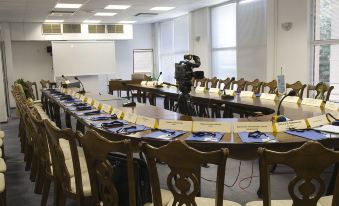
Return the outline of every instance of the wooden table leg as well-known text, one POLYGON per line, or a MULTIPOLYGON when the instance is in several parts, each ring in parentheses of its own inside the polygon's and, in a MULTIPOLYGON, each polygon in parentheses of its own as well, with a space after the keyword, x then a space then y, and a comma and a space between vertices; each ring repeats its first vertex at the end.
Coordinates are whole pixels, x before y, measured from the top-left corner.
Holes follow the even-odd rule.
POLYGON ((71 119, 71 115, 67 112, 65 114, 65 120, 66 126, 67 128, 71 128, 72 129, 71 119))

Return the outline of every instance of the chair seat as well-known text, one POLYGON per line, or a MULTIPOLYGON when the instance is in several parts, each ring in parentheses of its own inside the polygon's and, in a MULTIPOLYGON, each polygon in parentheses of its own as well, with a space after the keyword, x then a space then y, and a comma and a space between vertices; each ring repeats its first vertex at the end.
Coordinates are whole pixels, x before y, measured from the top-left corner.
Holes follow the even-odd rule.
MULTIPOLYGON (((81 173, 88 172, 88 169, 86 159, 83 153, 83 152, 82 148, 78 148, 79 157, 81 173)), ((73 163, 72 159, 69 159, 65 161, 66 165, 66 166, 71 177, 74 177, 74 170, 73 163)))
MULTIPOLYGON (((91 196, 91 188, 89 176, 88 172, 85 172, 81 174, 82 177, 83 191, 85 197, 91 196)), ((75 194, 76 192, 76 190, 75 177, 72 177, 71 180, 71 192, 75 194)))
MULTIPOLYGON (((271 206, 292 206, 293 203, 292 200, 272 200, 271 203, 272 203, 271 206)), ((263 202, 261 201, 252 201, 254 202, 250 202, 245 205, 246 206, 263 206, 263 202)), ((321 204, 320 205, 320 201, 319 203, 318 201, 317 206, 326 206, 321 204)))
POLYGON ((5 177, 3 173, 0 173, 0 193, 4 192, 5 188, 5 177))
POLYGON ((0 173, 3 173, 7 171, 7 167, 5 162, 3 158, 0 158, 0 173))
MULTIPOLYGON (((173 197, 172 193, 168 190, 161 189, 162 202, 162 206, 167 206, 171 200, 172 201, 173 201, 173 197)), ((147 203, 145 204, 143 205, 145 206, 153 206, 153 203, 147 203)))
MULTIPOLYGON (((210 206, 215 205, 215 199, 211 198, 197 197, 195 199, 197 206, 210 206)), ((241 206, 241 205, 235 202, 230 201, 226 200, 223 200, 223 206, 241 206)), ((168 204, 167 206, 172 206, 173 202, 173 198, 168 204)))
POLYGON ((331 206, 332 204, 333 196, 327 196, 320 198, 321 199, 317 202, 323 206, 331 206))
POLYGON ((0 138, 0 147, 4 146, 3 145, 3 139, 0 138))
POLYGON ((2 140, 5 136, 5 132, 4 131, 0 131, 0 137, 2 140))

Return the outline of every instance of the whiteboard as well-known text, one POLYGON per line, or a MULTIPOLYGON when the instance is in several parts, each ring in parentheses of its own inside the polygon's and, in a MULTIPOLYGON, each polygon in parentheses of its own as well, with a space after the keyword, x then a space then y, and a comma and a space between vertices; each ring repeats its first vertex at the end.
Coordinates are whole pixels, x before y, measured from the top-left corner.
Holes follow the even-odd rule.
POLYGON ((154 60, 153 51, 152 49, 141 49, 137 50, 134 50, 133 53, 133 61, 134 67, 133 65, 134 71, 134 73, 153 73, 154 60))
POLYGON ((53 65, 54 73, 55 77, 59 77, 63 75, 68 76, 96 75, 112 74, 116 72, 115 59, 115 45, 114 41, 53 41, 52 44, 53 61, 53 65))

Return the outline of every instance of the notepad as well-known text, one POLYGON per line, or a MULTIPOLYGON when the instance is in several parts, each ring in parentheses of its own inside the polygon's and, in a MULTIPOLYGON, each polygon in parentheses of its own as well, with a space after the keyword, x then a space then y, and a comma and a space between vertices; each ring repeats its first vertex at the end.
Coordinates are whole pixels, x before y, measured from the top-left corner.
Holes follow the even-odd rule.
POLYGON ((285 133, 296 136, 312 140, 316 141, 320 140, 327 139, 326 135, 322 134, 318 131, 310 130, 299 131, 295 131, 287 130, 285 133))
POLYGON ((260 137, 256 138, 251 137, 247 136, 250 134, 247 132, 241 132, 237 134, 241 137, 242 142, 247 143, 274 143, 279 141, 271 134, 269 133, 263 133, 266 135, 261 135, 260 137))
POLYGON ((214 133, 208 134, 208 133, 205 135, 201 136, 195 135, 194 133, 185 140, 189 141, 193 141, 208 142, 220 142, 222 138, 224 135, 224 133, 214 133))
MULTIPOLYGON (((128 122, 127 122, 123 120, 115 120, 113 121, 105 121, 95 122, 91 122, 91 125, 97 128, 101 128, 103 123, 118 122, 120 122, 124 125, 128 125, 128 122)), ((108 129, 113 129, 117 128, 118 129, 122 127, 120 126, 116 126, 118 127, 112 127, 108 129)))
POLYGON ((339 126, 327 125, 323 125, 323 126, 316 128, 313 129, 315 130, 322 131, 324 132, 336 134, 339 134, 339 126))
POLYGON ((116 128, 112 128, 106 129, 108 131, 113 133, 126 134, 139 132, 149 130, 152 128, 148 128, 142 125, 129 125, 125 126, 116 128), (131 128, 132 127, 134 128, 131 128))
POLYGON ((187 132, 182 131, 166 130, 158 130, 160 131, 153 132, 142 137, 145 138, 158 139, 167 140, 171 140, 176 138, 186 133, 187 132))

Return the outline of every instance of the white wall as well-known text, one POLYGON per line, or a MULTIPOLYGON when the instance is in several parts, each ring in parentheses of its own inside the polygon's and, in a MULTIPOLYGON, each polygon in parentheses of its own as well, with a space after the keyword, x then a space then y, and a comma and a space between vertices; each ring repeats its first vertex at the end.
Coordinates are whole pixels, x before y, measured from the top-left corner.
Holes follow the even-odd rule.
POLYGON ((122 40, 116 41, 116 65, 117 73, 116 77, 118 78, 125 79, 131 79, 131 75, 133 72, 133 50, 136 49, 152 49, 154 48, 153 43, 153 25, 151 24, 139 24, 141 25, 135 24, 137 25, 134 25, 133 39, 131 40, 122 40))
MULTIPOLYGON (((47 41, 12 41, 12 48, 14 71, 13 69, 14 79, 8 83, 12 85, 14 80, 21 78, 27 81, 33 81, 37 82, 38 87, 39 91, 41 87, 40 82, 41 79, 48 80, 53 80, 52 59, 51 55, 46 51, 46 47, 51 45, 51 42, 47 41)), ((39 100, 40 98, 40 91, 39 93, 39 100)))
MULTIPOLYGON (((4 82, 3 80, 0 84, 0 117, 0 122, 6 122, 8 118, 7 117, 7 108, 5 94, 5 87, 4 82)), ((2 63, 2 50, 0 46, 0 80, 2 80, 4 79, 2 63)), ((0 32, 1 34, 1 29, 0 32)))

